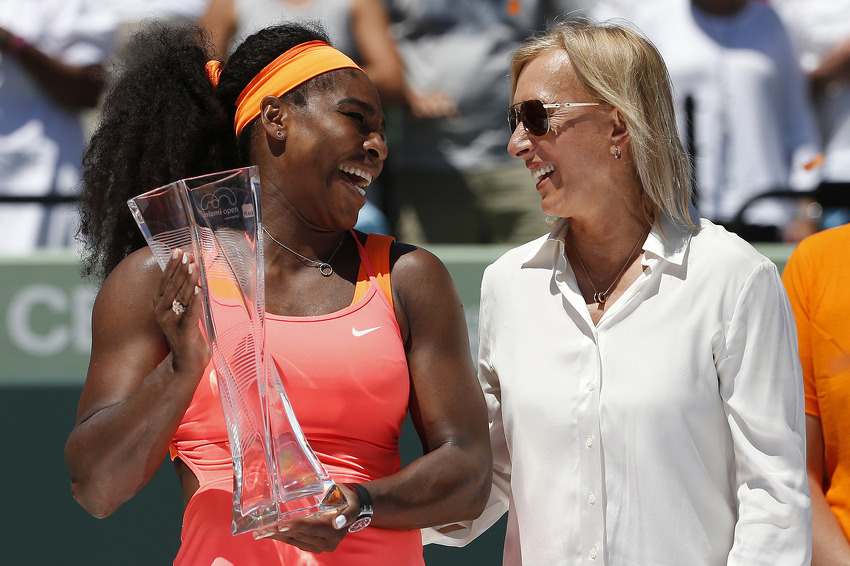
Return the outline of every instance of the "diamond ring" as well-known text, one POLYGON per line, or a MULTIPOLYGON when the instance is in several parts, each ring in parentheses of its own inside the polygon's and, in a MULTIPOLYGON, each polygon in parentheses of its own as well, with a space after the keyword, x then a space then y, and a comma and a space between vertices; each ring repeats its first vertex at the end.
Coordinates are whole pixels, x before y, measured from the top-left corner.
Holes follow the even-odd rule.
POLYGON ((179 316, 183 314, 185 312, 186 308, 181 302, 176 299, 172 302, 172 307, 171 309, 175 314, 179 316))

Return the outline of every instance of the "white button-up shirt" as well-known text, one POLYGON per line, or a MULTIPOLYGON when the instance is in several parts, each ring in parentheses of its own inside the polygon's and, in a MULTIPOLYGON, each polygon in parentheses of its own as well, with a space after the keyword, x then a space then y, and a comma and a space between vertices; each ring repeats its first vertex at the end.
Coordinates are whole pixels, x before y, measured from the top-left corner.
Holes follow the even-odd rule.
POLYGON ((706 221, 695 234, 664 220, 653 228, 644 245, 643 273, 594 325, 564 253, 564 222, 549 235, 508 252, 485 271, 482 291, 479 371, 489 410, 495 482, 486 512, 466 529, 441 538, 432 529, 424 532, 425 542, 464 545, 509 510, 504 565, 606 564, 619 566, 796 565, 809 564, 811 517, 805 466, 803 393, 793 316, 775 265, 743 241, 706 221))

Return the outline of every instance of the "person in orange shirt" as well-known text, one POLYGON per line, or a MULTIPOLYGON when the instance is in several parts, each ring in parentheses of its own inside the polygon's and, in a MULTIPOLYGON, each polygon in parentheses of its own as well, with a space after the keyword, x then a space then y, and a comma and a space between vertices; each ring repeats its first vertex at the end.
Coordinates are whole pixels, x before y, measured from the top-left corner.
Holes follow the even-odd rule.
POLYGON ((813 566, 850 563, 850 321, 850 224, 813 234, 801 242, 792 254, 783 272, 783 280, 793 308, 798 332, 799 350, 804 378, 807 439, 807 463, 813 515, 813 566))

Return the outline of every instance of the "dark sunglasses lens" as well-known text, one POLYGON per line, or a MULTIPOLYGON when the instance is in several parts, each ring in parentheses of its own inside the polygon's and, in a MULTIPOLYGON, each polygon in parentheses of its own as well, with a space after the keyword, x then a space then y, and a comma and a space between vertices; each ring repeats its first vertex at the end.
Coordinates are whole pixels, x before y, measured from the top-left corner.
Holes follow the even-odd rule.
POLYGON ((541 136, 546 134, 548 130, 548 113, 542 102, 538 100, 530 100, 523 102, 520 106, 520 115, 522 123, 530 134, 537 136, 541 136))
POLYGON ((518 111, 516 107, 511 107, 508 111, 508 121, 511 133, 515 132, 518 124, 518 111))

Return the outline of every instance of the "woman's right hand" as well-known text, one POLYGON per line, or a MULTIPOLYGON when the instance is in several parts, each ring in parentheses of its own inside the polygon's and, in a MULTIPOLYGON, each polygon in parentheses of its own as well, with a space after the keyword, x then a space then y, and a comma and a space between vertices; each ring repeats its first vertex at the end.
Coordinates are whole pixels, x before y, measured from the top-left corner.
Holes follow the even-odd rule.
POLYGON ((153 300, 153 307, 157 322, 162 330, 172 355, 171 363, 175 372, 202 372, 210 360, 210 352, 200 326, 199 321, 202 310, 203 298, 199 285, 200 269, 191 253, 175 248, 160 280, 159 286, 153 300))

